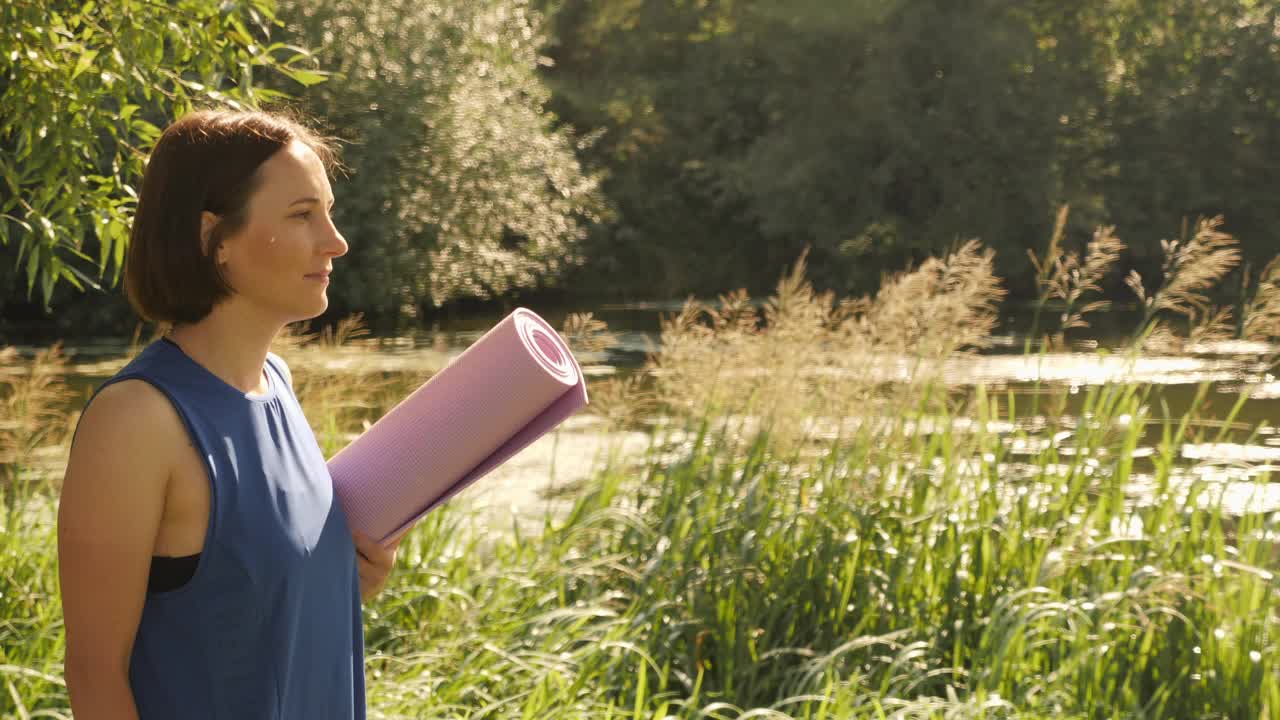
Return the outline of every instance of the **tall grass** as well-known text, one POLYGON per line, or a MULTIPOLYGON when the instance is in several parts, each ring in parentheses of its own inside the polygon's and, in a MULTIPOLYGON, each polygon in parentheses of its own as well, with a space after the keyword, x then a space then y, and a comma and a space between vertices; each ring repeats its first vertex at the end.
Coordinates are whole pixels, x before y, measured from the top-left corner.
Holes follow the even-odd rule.
POLYGON ((937 382, 945 359, 986 346, 1003 292, 992 270, 993 254, 970 241, 943 259, 931 258, 915 269, 886 278, 876 297, 838 300, 831 293, 817 293, 805 279, 805 258, 801 258, 759 310, 742 291, 721 297, 719 307, 689 301, 681 312, 663 323, 661 352, 649 363, 662 404, 688 417, 743 414, 767 423, 772 441, 789 446, 802 441, 818 429, 854 415, 866 418, 878 413, 891 417, 909 408, 916 399, 931 397, 925 390, 937 382))
MULTIPOLYGON (((613 379, 592 389, 610 426, 636 426, 649 410, 665 413, 644 457, 603 467, 565 514, 547 517, 541 534, 485 533, 458 502, 434 512, 406 538, 388 589, 365 612, 371 718, 1247 718, 1280 716, 1277 517, 1225 511, 1218 485, 1187 478, 1178 452, 1184 443, 1227 438, 1245 395, 1221 418, 1209 409, 1207 384, 1185 411, 1169 412, 1159 387, 1132 381, 1089 387, 1075 419, 1045 418, 1010 393, 953 392, 942 373, 946 360, 987 343, 1001 294, 987 251, 971 243, 891 277, 873 297, 841 300, 807 285, 802 259, 764 304, 735 292, 713 305, 692 303, 664 324, 662 351, 651 362, 652 382, 613 379)), ((55 485, 27 482, 20 457, 0 517, 0 717, 66 717, 53 529, 46 511, 55 485)), ((312 350, 361 347, 356 319, 328 334, 289 333, 279 341, 323 447, 330 453, 420 379, 334 374, 312 350)), ((1121 254, 1112 230, 1099 229, 1081 256, 1070 255, 1062 232, 1039 263, 1045 318, 1058 314, 1057 341, 1103 307, 1090 295, 1121 254)), ((1167 335, 1188 342, 1196 324, 1169 322, 1168 316, 1204 318, 1210 282, 1161 277, 1136 349, 1160 320, 1167 335)), ((1236 323, 1237 334, 1274 340, 1274 266, 1268 266, 1236 323)), ((564 331, 581 349, 603 342, 607 329, 588 316, 576 316, 564 331)), ((1184 241, 1223 261, 1227 241, 1203 224, 1184 241)), ((1 376, 0 399, 17 397, 34 374, 28 366, 1 376)), ((1166 264, 1167 273, 1187 272, 1184 261, 1166 264)), ((1066 393, 1051 389, 1050 408, 1066 393)))
POLYGON ((43 447, 59 448, 66 440, 65 410, 60 404, 69 398, 62 372, 66 359, 59 344, 38 353, 31 361, 23 361, 13 347, 0 349, 0 687, 0 709, 6 717, 27 717, 26 705, 38 705, 40 697, 58 697, 65 691, 60 671, 63 642, 57 587, 56 555, 48 501, 46 488, 33 482, 32 461, 43 447))
MULTIPOLYGON (((787 709, 795 717, 814 716, 837 697, 851 716, 874 717, 881 711, 907 708, 921 695, 948 708, 950 699, 1003 698, 1012 708, 1056 717, 1255 717, 1280 699, 1276 660, 1275 578, 1265 567, 1275 562, 1259 516, 1244 517, 1229 535, 1218 507, 1167 492, 1147 506, 1126 502, 1134 447, 1149 394, 1137 387, 1113 386, 1093 392, 1087 402, 1097 423, 1078 434, 1068 460, 1049 449, 1036 459, 1038 471, 1018 481, 1003 477, 1004 444, 980 422, 970 431, 911 436, 904 446, 860 442, 833 447, 815 466, 771 454, 767 436, 758 436, 740 453, 727 450, 735 442, 726 434, 707 434, 677 466, 660 469, 634 488, 626 520, 609 517, 596 526, 603 538, 582 555, 625 558, 622 570, 582 592, 583 599, 619 590, 632 600, 645 650, 676 688, 675 697, 725 701, 744 708, 773 707, 786 698, 814 696, 787 709), (1138 419, 1117 432, 1114 421, 1124 415, 1138 419)), ((995 413, 980 392, 973 410, 980 421, 1013 418, 995 413)), ((1171 459, 1182 437, 1172 426, 1160 454, 1171 459)), ((1167 482, 1167 462, 1156 480, 1167 482)))

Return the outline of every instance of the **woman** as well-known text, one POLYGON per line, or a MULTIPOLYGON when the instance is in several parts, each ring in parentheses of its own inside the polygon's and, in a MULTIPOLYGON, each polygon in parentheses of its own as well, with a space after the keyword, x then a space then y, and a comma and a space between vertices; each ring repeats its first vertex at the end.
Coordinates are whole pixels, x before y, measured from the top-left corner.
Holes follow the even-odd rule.
POLYGON ((58 552, 67 644, 65 676, 76 720, 201 718, 343 720, 365 717, 361 604, 382 589, 396 552, 350 532, 323 457, 293 393, 289 369, 268 347, 285 324, 318 316, 327 308, 328 274, 349 246, 331 221, 330 147, 302 125, 274 113, 203 111, 185 116, 166 129, 153 151, 144 177, 124 270, 127 298, 142 318, 173 328, 97 389, 82 413, 73 440, 58 511, 58 552))

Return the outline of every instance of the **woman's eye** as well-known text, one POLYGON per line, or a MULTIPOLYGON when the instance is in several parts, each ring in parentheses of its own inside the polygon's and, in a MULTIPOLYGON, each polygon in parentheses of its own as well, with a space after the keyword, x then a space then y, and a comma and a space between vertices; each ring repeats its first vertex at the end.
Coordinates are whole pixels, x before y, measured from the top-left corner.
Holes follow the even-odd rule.
POLYGON ((294 214, 292 217, 298 218, 306 220, 310 218, 312 214, 312 211, 309 210, 294 214))

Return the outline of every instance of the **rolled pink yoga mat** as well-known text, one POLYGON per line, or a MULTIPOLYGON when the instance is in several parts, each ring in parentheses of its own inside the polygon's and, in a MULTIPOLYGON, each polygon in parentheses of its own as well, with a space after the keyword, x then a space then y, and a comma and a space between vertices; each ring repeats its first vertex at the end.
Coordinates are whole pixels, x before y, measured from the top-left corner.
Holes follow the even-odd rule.
POLYGON ((352 527, 386 545, 408 530, 429 511, 492 470, 587 404, 586 386, 579 365, 558 333, 535 313, 519 307, 327 462, 336 492, 352 527))

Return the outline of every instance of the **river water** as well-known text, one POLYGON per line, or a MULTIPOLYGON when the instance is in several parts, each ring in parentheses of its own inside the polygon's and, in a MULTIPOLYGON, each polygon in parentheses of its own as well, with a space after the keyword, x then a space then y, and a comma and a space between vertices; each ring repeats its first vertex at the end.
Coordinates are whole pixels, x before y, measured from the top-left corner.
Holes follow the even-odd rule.
MULTIPOLYGON (((1257 343, 1227 342, 1197 347, 1179 355, 1150 355, 1131 360, 1106 350, 1123 342, 1122 316, 1110 318, 1117 325, 1077 340, 1069 352, 1029 353, 1019 329, 1026 317, 1010 316, 984 352, 954 357, 946 365, 945 382, 961 391, 981 384, 993 393, 1014 394, 1021 408, 1048 388, 1065 389, 1069 396, 1063 421, 1069 426, 1076 421, 1088 387, 1125 380, 1156 385, 1173 418, 1188 407, 1202 383, 1209 383, 1210 416, 1224 417, 1243 391, 1249 396, 1235 419, 1239 431, 1235 442, 1187 442, 1181 446, 1179 476, 1185 480, 1209 479, 1220 483, 1234 511, 1280 509, 1280 483, 1258 484, 1280 470, 1280 433, 1270 424, 1280 416, 1280 375, 1268 364, 1277 347, 1257 343)), ((512 516, 535 517, 548 503, 546 490, 581 482, 612 452, 634 457, 648 445, 646 435, 637 432, 603 434, 589 416, 580 416, 532 446, 459 497, 500 525, 512 516)), ((428 376, 457 356, 503 316, 496 312, 426 327, 395 337, 366 338, 348 349, 338 348, 312 360, 321 372, 380 372, 428 376)), ((679 311, 679 303, 650 302, 601 306, 593 310, 596 317, 606 321, 618 341, 606 352, 579 356, 589 377, 640 371, 647 353, 659 346, 661 316, 679 311)), ((75 407, 121 366, 129 342, 123 338, 89 338, 65 347, 75 407)), ((1026 438, 1035 436, 1036 417, 990 430, 1007 435, 1011 457, 1034 454, 1026 438)), ((1136 453, 1140 459, 1151 455, 1161 430, 1155 426, 1146 433, 1136 453)), ((892 380, 900 363, 885 357, 867 369, 892 380)), ((41 453, 44 472, 58 474, 59 453, 50 448, 41 453)), ((535 308, 555 327, 560 327, 569 309, 535 308)), ((19 347, 27 355, 39 348, 19 347)))

